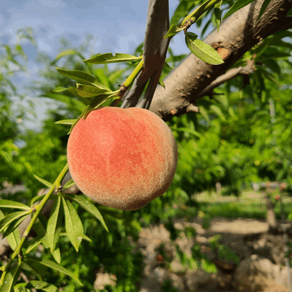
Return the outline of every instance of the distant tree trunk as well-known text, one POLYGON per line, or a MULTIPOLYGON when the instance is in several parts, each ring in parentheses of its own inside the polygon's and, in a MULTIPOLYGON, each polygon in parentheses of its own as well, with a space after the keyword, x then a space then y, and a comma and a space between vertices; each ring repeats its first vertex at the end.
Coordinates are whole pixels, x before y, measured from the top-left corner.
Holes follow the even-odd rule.
POLYGON ((274 209, 274 205, 271 200, 268 194, 266 194, 266 206, 267 208, 266 219, 269 226, 269 231, 275 231, 275 230, 277 227, 277 223, 275 214, 274 209))

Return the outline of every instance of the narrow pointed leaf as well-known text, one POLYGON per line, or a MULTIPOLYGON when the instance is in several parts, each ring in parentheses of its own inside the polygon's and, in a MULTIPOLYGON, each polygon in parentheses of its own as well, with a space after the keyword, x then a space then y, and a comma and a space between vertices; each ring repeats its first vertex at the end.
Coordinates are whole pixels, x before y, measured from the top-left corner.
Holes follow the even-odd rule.
POLYGON ((20 273, 20 265, 16 264, 14 267, 10 268, 4 279, 3 285, 1 286, 0 291, 1 292, 12 292, 13 290, 14 285, 18 278, 20 273))
POLYGON ((63 188, 63 190, 64 190, 76 184, 75 183, 73 180, 74 179, 69 179, 71 180, 67 181, 63 188))
POLYGON ((53 249, 54 245, 54 239, 59 213, 60 208, 61 204, 61 198, 62 197, 58 196, 53 205, 50 214, 50 216, 48 220, 46 234, 49 248, 53 249))
POLYGON ((258 18, 258 21, 264 13, 267 7, 271 1, 272 0, 265 0, 262 5, 261 8, 258 18))
POLYGON ((216 20, 217 32, 218 32, 220 27, 221 21, 221 16, 222 12, 221 11, 221 7, 223 0, 221 0, 221 1, 215 4, 214 8, 215 22, 216 20))
POLYGON ((58 68, 55 68, 59 71, 58 72, 65 76, 70 78, 80 83, 90 85, 97 86, 101 88, 108 89, 106 86, 101 83, 94 77, 84 72, 77 70, 66 70, 58 68))
POLYGON ((61 120, 54 123, 57 124, 71 125, 75 123, 77 119, 70 119, 66 120, 61 120))
POLYGON ((237 0, 224 16, 223 19, 227 18, 229 16, 238 10, 249 4, 255 0, 237 0))
POLYGON ((83 103, 87 105, 89 104, 89 101, 78 94, 78 91, 76 87, 71 87, 67 88, 59 86, 57 88, 52 91, 56 93, 67 91, 74 95, 75 96, 83 103))
POLYGON ((25 258, 21 265, 21 268, 32 273, 36 275, 38 279, 42 281, 42 277, 41 273, 43 273, 45 271, 43 266, 39 265, 34 265, 34 267, 30 266, 29 263, 25 262, 25 258))
POLYGON ((30 245, 25 252, 25 254, 27 254, 37 247, 42 243, 41 240, 37 240, 33 243, 30 242, 30 245))
POLYGON ((21 223, 25 220, 28 215, 27 213, 26 215, 22 216, 16 220, 11 223, 8 227, 3 233, 3 238, 7 237, 8 242, 13 244, 14 240, 18 241, 16 240, 18 239, 14 238, 14 231, 15 233, 16 237, 18 233, 19 237, 19 241, 20 239, 19 230, 18 228, 21 223))
POLYGON ((57 263, 60 264, 61 262, 61 253, 59 247, 53 250, 51 250, 51 253, 57 263))
POLYGON ((63 92, 67 90, 67 88, 65 87, 59 86, 52 91, 58 93, 59 92, 63 92))
POLYGON ((12 291, 17 292, 31 292, 31 290, 29 290, 26 286, 29 284, 27 283, 18 283, 20 284, 16 284, 14 287, 14 290, 12 291))
POLYGON ((111 95, 112 93, 112 91, 108 88, 105 89, 105 88, 93 86, 82 84, 77 83, 76 85, 77 87, 78 93, 80 96, 85 98, 98 96, 101 95, 111 95))
POLYGON ((52 187, 52 183, 49 182, 41 178, 36 175, 33 176, 39 181, 46 186, 50 188, 52 187))
POLYGON ((66 50, 62 52, 57 56, 53 62, 51 62, 51 65, 53 65, 61 58, 65 56, 72 55, 76 55, 80 57, 82 59, 84 58, 78 51, 71 49, 67 50, 66 50))
POLYGON ((36 221, 33 227, 43 244, 46 248, 49 248, 49 241, 46 232, 46 227, 47 225, 45 221, 48 219, 42 215, 41 213, 39 217, 36 221))
POLYGON ((175 35, 179 32, 183 30, 185 28, 183 27, 177 27, 179 26, 172 24, 167 33, 164 37, 164 39, 169 38, 167 37, 171 37, 175 35))
POLYGON ((67 269, 52 261, 46 259, 38 260, 33 259, 29 258, 27 258, 26 257, 25 262, 29 264, 29 266, 36 267, 36 268, 40 265, 51 268, 52 269, 69 276, 79 283, 79 285, 83 286, 79 279, 70 271, 67 269))
POLYGON ((85 196, 80 196, 71 194, 69 195, 66 194, 67 198, 68 197, 80 205, 80 206, 91 214, 99 220, 102 224, 106 231, 108 231, 108 229, 102 216, 100 212, 95 205, 88 200, 85 196))
POLYGON ((70 241, 75 249, 78 251, 80 244, 82 240, 83 230, 83 226, 79 217, 71 202, 62 198, 64 210, 65 218, 65 224, 66 232, 70 241))
POLYGON ((209 45, 200 40, 196 39, 196 36, 192 33, 187 32, 185 40, 188 47, 192 53, 205 62, 209 64, 216 65, 218 65, 224 63, 224 62, 216 50, 209 45))
POLYGON ((38 290, 40 290, 48 292, 55 292, 57 291, 57 287, 55 285, 47 283, 47 282, 32 280, 34 281, 30 281, 29 284, 34 288, 38 290))
POLYGON ((62 207, 61 207, 59 211, 58 220, 57 219, 56 229, 54 237, 54 239, 53 247, 51 251, 53 254, 58 244, 60 235, 64 225, 64 211, 62 207))
POLYGON ((117 53, 113 55, 112 53, 103 53, 105 54, 100 54, 96 55, 89 59, 83 61, 85 62, 93 64, 99 64, 114 63, 132 61, 137 61, 141 59, 143 57, 138 57, 131 55, 127 54, 117 53))
MULTIPOLYGON (((17 247, 20 241, 20 234, 19 229, 15 229, 12 233, 7 236, 7 240, 9 244, 13 251, 14 250, 17 248, 17 247)), ((4 213, 0 210, 0 219, 3 219, 5 217, 4 213)), ((6 237, 3 234, 2 238, 6 237)))
POLYGON ((0 232, 4 232, 2 231, 9 226, 12 222, 24 216, 29 214, 28 211, 16 211, 18 212, 14 212, 7 215, 0 221, 0 232))
POLYGON ((9 208, 25 210, 30 210, 30 207, 22 203, 9 200, 0 199, 0 209, 5 208, 9 208))
MULTIPOLYGON (((82 98, 83 100, 87 100, 80 97, 78 97, 78 99, 62 94, 58 93, 47 93, 43 95, 40 96, 43 97, 50 98, 61 102, 67 105, 68 107, 78 111, 82 112, 88 103, 88 100, 85 104, 83 101, 77 100, 82 98)), ((78 90, 75 87, 76 91, 78 90)))

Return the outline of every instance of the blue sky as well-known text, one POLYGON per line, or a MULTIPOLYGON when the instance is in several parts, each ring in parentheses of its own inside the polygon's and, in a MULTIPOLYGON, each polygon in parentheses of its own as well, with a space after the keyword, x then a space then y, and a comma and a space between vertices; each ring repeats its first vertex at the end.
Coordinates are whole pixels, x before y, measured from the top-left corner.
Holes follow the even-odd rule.
MULTIPOLYGON (((91 34, 94 38, 92 42, 91 54, 111 52, 127 53, 131 54, 136 47, 143 41, 146 22, 148 0, 0 0, 0 42, 5 43, 12 44, 18 41, 15 37, 17 29, 28 27, 32 27, 34 29, 37 48, 27 42, 23 44, 24 49, 28 57, 28 66, 30 73, 17 78, 20 87, 30 81, 38 79, 37 73, 40 68, 38 64, 34 61, 38 52, 44 52, 49 54, 53 58, 57 56, 59 47, 59 40, 63 37, 70 39, 73 47, 77 47, 84 42, 86 35, 91 34)), ((31 97, 37 108, 37 117, 24 123, 26 127, 36 129, 40 127, 40 121, 44 118, 46 108, 53 105, 48 101, 39 100, 34 97, 31 97)), ((179 34, 171 41, 171 47, 175 54, 184 54, 189 52, 184 42, 184 38, 183 34, 179 34)), ((180 0, 169 0, 170 16, 171 16, 180 0)))
MULTIPOLYGON (((66 37, 70 39, 73 45, 77 45, 83 41, 86 34, 92 34, 95 38, 94 49, 98 52, 117 52, 132 53, 133 49, 143 41, 146 21, 148 0, 39 0, 0 0, 0 22, 1 38, 2 42, 7 42, 15 33, 19 28, 28 27, 34 28, 39 50, 47 52, 51 55, 57 54, 58 46, 60 37, 66 37)), ((188 51, 181 36, 176 37, 172 46, 176 53, 185 53, 188 51)), ((170 16, 173 13, 179 1, 177 0, 170 0, 170 16)), ((27 49, 30 56, 34 54, 27 49)))

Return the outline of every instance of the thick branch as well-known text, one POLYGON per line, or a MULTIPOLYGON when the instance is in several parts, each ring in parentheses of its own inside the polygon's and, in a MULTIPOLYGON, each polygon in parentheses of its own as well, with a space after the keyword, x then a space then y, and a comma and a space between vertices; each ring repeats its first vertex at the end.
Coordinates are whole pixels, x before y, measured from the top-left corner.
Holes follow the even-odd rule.
POLYGON ((196 100, 204 96, 208 95, 212 95, 212 91, 217 87, 226 82, 234 78, 239 75, 248 75, 252 73, 255 69, 253 60, 249 60, 251 61, 248 61, 247 65, 243 67, 233 68, 228 71, 224 74, 220 76, 216 79, 196 96, 196 100))
POLYGON ((222 24, 219 33, 215 29, 204 41, 216 49, 226 63, 219 65, 210 65, 205 63, 192 54, 187 57, 180 66, 178 66, 164 81, 166 88, 158 87, 153 98, 150 110, 161 116, 165 120, 169 120, 174 114, 177 115, 185 114, 189 105, 202 96, 201 92, 206 88, 217 78, 222 75, 251 48, 263 39, 286 26, 287 26, 287 19, 286 14, 292 7, 292 0, 272 0, 267 9, 260 19, 261 20, 257 20, 258 16, 263 0, 258 0, 238 11, 225 20, 222 24))

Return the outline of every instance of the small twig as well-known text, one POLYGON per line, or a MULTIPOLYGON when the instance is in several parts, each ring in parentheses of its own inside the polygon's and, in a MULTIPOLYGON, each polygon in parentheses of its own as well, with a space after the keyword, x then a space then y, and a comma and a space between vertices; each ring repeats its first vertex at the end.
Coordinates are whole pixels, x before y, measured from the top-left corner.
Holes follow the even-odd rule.
POLYGON ((228 71, 224 74, 220 76, 212 82, 211 82, 209 86, 208 86, 196 96, 196 100, 204 96, 209 95, 207 96, 213 95, 215 95, 211 92, 216 88, 220 86, 222 84, 238 76, 239 75, 243 75, 243 76, 251 74, 255 69, 253 60, 249 60, 246 66, 242 67, 234 68, 228 71))

